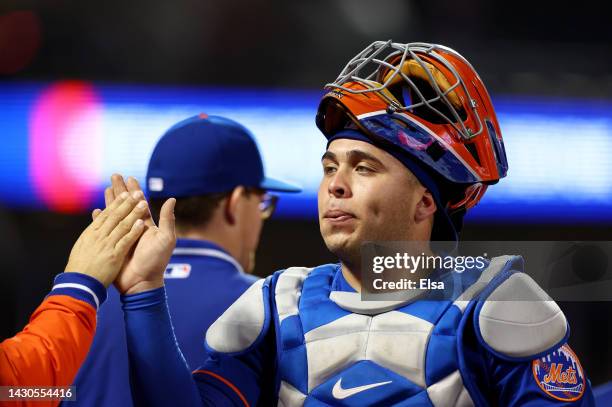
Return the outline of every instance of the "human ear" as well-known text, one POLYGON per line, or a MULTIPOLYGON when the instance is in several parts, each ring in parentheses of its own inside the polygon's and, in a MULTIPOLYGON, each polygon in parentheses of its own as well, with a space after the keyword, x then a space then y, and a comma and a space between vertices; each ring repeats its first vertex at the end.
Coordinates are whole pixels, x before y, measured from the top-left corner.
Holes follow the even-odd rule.
POLYGON ((244 187, 240 186, 234 188, 228 198, 226 199, 224 207, 224 213, 225 217, 230 224, 234 225, 237 221, 239 210, 241 203, 241 198, 245 192, 244 187))
POLYGON ((429 190, 425 189, 422 194, 420 199, 417 203, 415 214, 415 222, 419 223, 420 222, 428 218, 434 214, 437 208, 435 200, 429 190))

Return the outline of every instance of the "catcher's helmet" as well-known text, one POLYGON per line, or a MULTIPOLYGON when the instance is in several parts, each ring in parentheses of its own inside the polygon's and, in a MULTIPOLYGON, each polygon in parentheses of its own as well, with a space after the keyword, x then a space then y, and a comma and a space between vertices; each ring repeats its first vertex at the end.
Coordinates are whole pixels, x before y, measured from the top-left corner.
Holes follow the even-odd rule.
POLYGON ((446 192, 444 203, 447 212, 459 230, 463 214, 480 200, 489 184, 493 184, 506 175, 508 167, 502 136, 492 103, 484 84, 470 63, 455 51, 445 46, 423 43, 395 43, 391 41, 376 41, 352 58, 335 81, 325 86, 330 90, 321 100, 315 123, 328 139, 343 129, 356 128, 370 138, 374 143, 388 148, 405 152, 441 183, 440 189, 446 192))

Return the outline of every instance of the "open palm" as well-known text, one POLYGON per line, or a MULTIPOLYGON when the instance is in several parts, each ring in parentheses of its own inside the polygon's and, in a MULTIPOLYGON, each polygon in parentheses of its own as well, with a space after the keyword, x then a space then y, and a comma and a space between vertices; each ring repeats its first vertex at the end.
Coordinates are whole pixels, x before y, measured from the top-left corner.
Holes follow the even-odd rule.
MULTIPOLYGON (((127 257, 119 274, 114 283, 120 293, 125 294, 133 294, 157 288, 163 286, 163 275, 176 243, 174 219, 174 212, 175 198, 170 198, 163 205, 160 212, 159 226, 155 225, 149 213, 145 220, 145 231, 127 257)), ((144 196, 138 183, 135 179, 130 177, 125 184, 122 176, 114 174, 111 178, 112 186, 105 190, 105 200, 107 206, 114 201, 115 197, 125 191, 144 196)))

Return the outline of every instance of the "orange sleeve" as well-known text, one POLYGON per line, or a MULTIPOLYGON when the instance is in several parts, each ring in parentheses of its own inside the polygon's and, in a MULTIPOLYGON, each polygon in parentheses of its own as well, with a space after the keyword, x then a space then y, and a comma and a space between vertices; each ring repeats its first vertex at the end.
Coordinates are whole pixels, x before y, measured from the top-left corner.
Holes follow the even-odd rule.
MULTIPOLYGON (((96 309, 87 302, 65 295, 51 295, 45 299, 32 315, 28 324, 23 330, 13 337, 5 340, 0 345, 0 386, 66 386, 71 385, 81 365, 84 361, 94 337, 96 322, 96 309)), ((59 401, 47 402, 34 401, 20 405, 44 406, 49 405, 57 405, 59 401)), ((6 405, 16 405, 14 402, 6 405)))

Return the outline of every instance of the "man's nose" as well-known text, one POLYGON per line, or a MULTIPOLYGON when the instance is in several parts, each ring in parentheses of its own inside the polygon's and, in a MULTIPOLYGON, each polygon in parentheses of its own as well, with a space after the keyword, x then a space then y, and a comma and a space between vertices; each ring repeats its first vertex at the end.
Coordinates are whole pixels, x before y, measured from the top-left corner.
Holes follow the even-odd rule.
POLYGON ((350 196, 351 192, 349 181, 346 176, 346 175, 338 171, 334 176, 328 186, 328 190, 331 195, 337 198, 347 198, 350 196))

